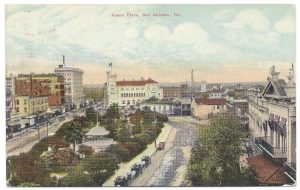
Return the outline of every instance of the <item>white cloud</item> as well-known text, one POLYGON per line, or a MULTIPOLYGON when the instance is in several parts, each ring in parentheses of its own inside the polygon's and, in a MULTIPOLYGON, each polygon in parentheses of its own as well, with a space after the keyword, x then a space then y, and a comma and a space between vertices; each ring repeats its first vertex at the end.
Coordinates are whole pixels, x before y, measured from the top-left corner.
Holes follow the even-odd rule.
POLYGON ((279 42, 279 36, 276 32, 270 31, 272 32, 269 32, 265 34, 261 35, 263 34, 256 34, 256 39, 260 40, 262 42, 266 43, 275 44, 279 42))
POLYGON ((200 26, 194 23, 190 22, 186 22, 181 24, 180 24, 173 29, 173 33, 170 37, 170 40, 182 43, 187 43, 189 44, 202 42, 208 40, 208 36, 207 32, 203 30, 200 26))
POLYGON ((169 33, 170 33, 168 28, 164 26, 160 25, 155 25, 151 26, 145 30, 144 35, 144 36, 147 40, 156 42, 165 40, 169 37, 169 33))
POLYGON ((134 28, 129 28, 131 29, 127 29, 125 34, 127 38, 132 39, 137 38, 139 35, 139 31, 138 30, 134 28))
POLYGON ((281 33, 294 33, 295 31, 296 25, 295 18, 291 16, 286 16, 284 17, 277 22, 275 23, 274 28, 277 31, 281 33))
POLYGON ((246 27, 250 27, 252 30, 257 31, 266 31, 269 29, 270 25, 270 21, 266 18, 262 12, 255 10, 246 10, 239 13, 232 22, 228 23, 225 23, 224 26, 235 29, 245 29, 246 27))

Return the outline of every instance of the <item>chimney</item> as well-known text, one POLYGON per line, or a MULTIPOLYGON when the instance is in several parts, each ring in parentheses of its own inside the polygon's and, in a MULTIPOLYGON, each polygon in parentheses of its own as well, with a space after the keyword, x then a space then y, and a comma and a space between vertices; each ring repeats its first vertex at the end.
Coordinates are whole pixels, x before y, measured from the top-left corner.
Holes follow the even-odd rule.
POLYGON ((142 76, 141 78, 142 82, 144 79, 142 76))
POLYGON ((65 56, 63 54, 63 67, 65 67, 65 56))

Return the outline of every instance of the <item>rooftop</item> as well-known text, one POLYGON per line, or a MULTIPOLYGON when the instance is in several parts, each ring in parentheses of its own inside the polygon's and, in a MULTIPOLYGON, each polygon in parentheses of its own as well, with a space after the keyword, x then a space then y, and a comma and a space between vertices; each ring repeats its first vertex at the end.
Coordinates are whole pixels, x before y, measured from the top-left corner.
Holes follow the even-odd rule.
POLYGON ((288 184, 291 182, 288 178, 284 173, 283 168, 282 170, 281 166, 262 155, 258 155, 253 157, 247 158, 247 160, 249 164, 254 170, 255 171, 257 176, 257 180, 262 184, 271 185, 281 185, 288 184))
POLYGON ((93 128, 85 135, 90 136, 104 136, 109 134, 109 130, 108 132, 104 127, 100 127, 98 126, 93 128))
POLYGON ((154 81, 154 80, 150 78, 146 80, 134 80, 130 81, 126 80, 121 81, 117 81, 117 86, 143 86, 147 84, 158 84, 158 82, 154 81))
POLYGON ((201 105, 225 105, 226 101, 226 99, 220 98, 208 99, 196 98, 195 100, 196 104, 201 105))

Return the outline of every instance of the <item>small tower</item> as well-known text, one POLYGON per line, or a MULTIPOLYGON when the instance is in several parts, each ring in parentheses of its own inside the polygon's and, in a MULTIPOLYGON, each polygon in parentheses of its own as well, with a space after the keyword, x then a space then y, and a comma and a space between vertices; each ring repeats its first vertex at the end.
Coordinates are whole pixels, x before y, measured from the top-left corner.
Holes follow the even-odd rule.
POLYGON ((280 72, 276 72, 275 67, 276 66, 272 66, 269 73, 270 74, 267 79, 268 81, 272 80, 273 81, 278 81, 280 72))
POLYGON ((108 105, 110 105, 114 103, 118 103, 117 98, 118 94, 117 93, 117 87, 116 83, 117 79, 117 74, 112 75, 110 71, 108 71, 106 72, 107 78, 106 88, 107 92, 106 90, 107 96, 107 101, 108 105))
POLYGON ((288 81, 287 85, 293 87, 295 86, 295 76, 293 64, 292 65, 291 69, 290 67, 289 73, 287 77, 289 81, 288 81))

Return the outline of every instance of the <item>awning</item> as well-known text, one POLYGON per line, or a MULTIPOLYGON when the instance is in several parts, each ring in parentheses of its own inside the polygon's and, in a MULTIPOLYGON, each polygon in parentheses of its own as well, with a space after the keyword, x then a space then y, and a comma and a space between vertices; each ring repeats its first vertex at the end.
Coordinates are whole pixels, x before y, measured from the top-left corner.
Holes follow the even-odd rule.
POLYGON ((282 166, 264 156, 265 155, 259 155, 253 157, 247 158, 247 160, 252 169, 255 171, 257 179, 261 184, 266 185, 279 185, 290 184, 291 182, 285 174, 282 166))

